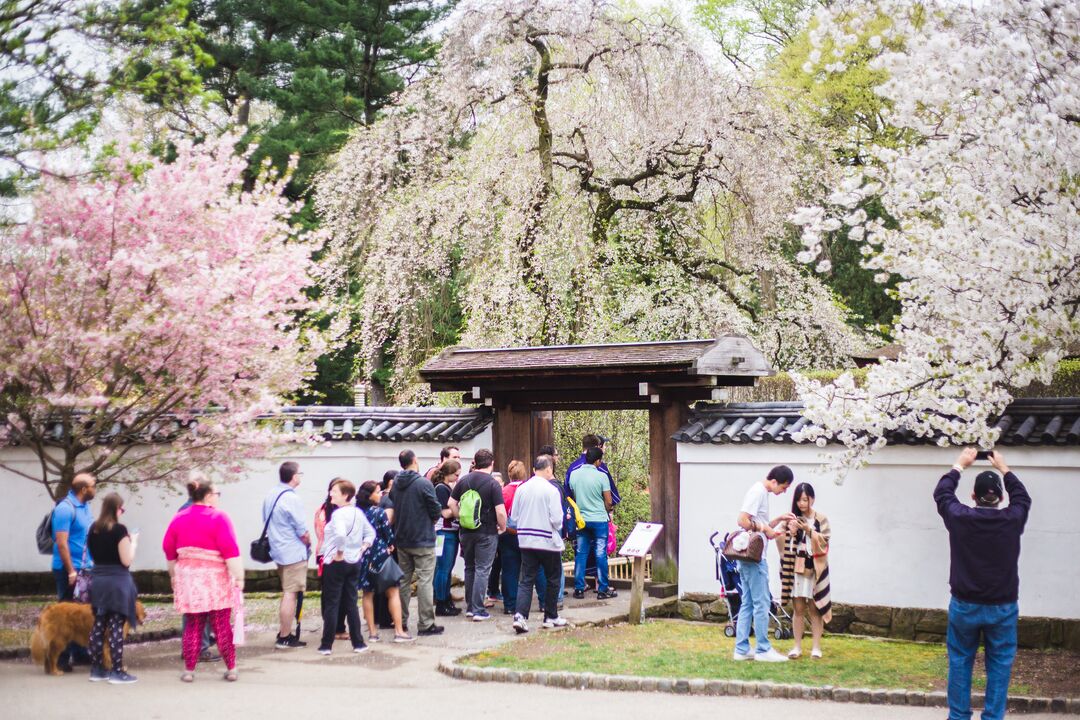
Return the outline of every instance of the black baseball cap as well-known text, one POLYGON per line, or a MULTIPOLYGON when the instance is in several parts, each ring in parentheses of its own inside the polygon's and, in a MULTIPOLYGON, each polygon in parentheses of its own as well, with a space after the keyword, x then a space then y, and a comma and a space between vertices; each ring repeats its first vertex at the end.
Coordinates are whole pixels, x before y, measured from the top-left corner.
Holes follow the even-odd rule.
POLYGON ((988 470, 978 474, 975 480, 974 491, 976 497, 986 500, 994 499, 999 500, 1003 497, 1003 490, 1001 478, 996 472, 988 470))

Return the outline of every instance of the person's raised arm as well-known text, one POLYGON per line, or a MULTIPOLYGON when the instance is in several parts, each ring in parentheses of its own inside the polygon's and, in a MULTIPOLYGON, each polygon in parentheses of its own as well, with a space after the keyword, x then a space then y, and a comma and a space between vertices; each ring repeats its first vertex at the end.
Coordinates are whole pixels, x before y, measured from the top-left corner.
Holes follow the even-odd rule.
POLYGON ((968 447, 961 451, 954 466, 942 476, 934 490, 933 496, 938 508, 939 515, 947 521, 955 512, 957 508, 963 506, 955 495, 962 471, 968 467, 976 460, 977 450, 973 447, 968 447))
POLYGON ((1004 486, 1008 496, 1009 505, 1005 510, 1009 515, 1021 518, 1025 523, 1032 502, 1031 498, 1024 485, 1008 466, 1000 452, 996 450, 991 453, 990 459, 992 466, 1002 474, 1004 486))

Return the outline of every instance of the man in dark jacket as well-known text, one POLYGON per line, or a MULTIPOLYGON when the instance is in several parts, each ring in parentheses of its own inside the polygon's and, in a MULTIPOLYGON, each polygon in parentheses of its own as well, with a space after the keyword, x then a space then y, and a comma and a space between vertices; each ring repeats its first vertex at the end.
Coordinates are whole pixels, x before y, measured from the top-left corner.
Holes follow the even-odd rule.
POLYGON ((949 720, 966 720, 971 717, 971 680, 974 661, 981 635, 985 639, 986 689, 982 720, 999 720, 1005 716, 1008 686, 1017 644, 1017 634, 1020 537, 1027 521, 1031 500, 1024 486, 1006 464, 999 451, 989 453, 988 460, 1004 477, 1004 490, 998 473, 987 470, 976 476, 972 498, 977 506, 971 507, 960 502, 955 494, 961 473, 977 459, 976 449, 967 447, 960 455, 956 463, 940 480, 934 492, 934 498, 949 534, 951 559, 950 574, 951 598, 947 631, 949 720), (1004 493, 1008 493, 1008 507, 1000 508, 1004 493))
POLYGON ((403 469, 394 479, 390 493, 394 509, 394 526, 397 557, 404 574, 400 587, 403 627, 407 627, 411 586, 415 575, 418 605, 418 636, 442 634, 444 627, 435 624, 433 581, 436 560, 434 523, 441 515, 441 505, 436 496, 432 483, 418 472, 418 459, 412 450, 404 450, 399 455, 399 463, 403 469))

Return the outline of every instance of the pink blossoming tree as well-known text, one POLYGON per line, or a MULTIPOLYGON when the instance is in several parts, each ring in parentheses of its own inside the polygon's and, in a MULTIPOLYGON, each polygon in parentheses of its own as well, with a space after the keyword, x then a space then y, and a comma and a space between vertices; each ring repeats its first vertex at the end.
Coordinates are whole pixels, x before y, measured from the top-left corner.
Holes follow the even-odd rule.
POLYGON ((234 154, 231 137, 197 146, 182 144, 172 164, 135 151, 124 151, 104 169, 75 181, 48 180, 34 197, 31 222, 4 230, 0 245, 0 434, 0 441, 28 447, 40 461, 40 474, 5 468, 44 484, 55 498, 65 493, 76 472, 88 471, 111 483, 166 481, 192 465, 211 463, 227 472, 273 439, 252 421, 304 382, 324 342, 297 325, 298 312, 310 304, 302 292, 310 283, 312 242, 288 221, 295 208, 281 195, 281 179, 260 178, 250 192, 242 192, 244 160, 234 154))

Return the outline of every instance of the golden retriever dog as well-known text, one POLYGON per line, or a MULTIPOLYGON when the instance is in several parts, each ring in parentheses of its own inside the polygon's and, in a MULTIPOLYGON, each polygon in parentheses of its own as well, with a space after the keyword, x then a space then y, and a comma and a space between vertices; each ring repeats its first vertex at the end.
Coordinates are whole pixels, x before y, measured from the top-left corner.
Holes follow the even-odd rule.
MULTIPOLYGON (((55 675, 63 675, 58 665, 59 656, 71 641, 83 646, 88 646, 90 633, 93 623, 93 614, 90 604, 68 602, 61 602, 44 607, 31 638, 30 647, 32 660, 36 664, 43 664, 45 673, 55 675)), ((145 618, 145 610, 141 602, 136 601, 136 615, 141 624, 145 618)), ((111 659, 107 640, 105 646, 105 667, 111 667, 111 659)), ((130 627, 130 623, 125 623, 123 632, 126 640, 130 627)))

